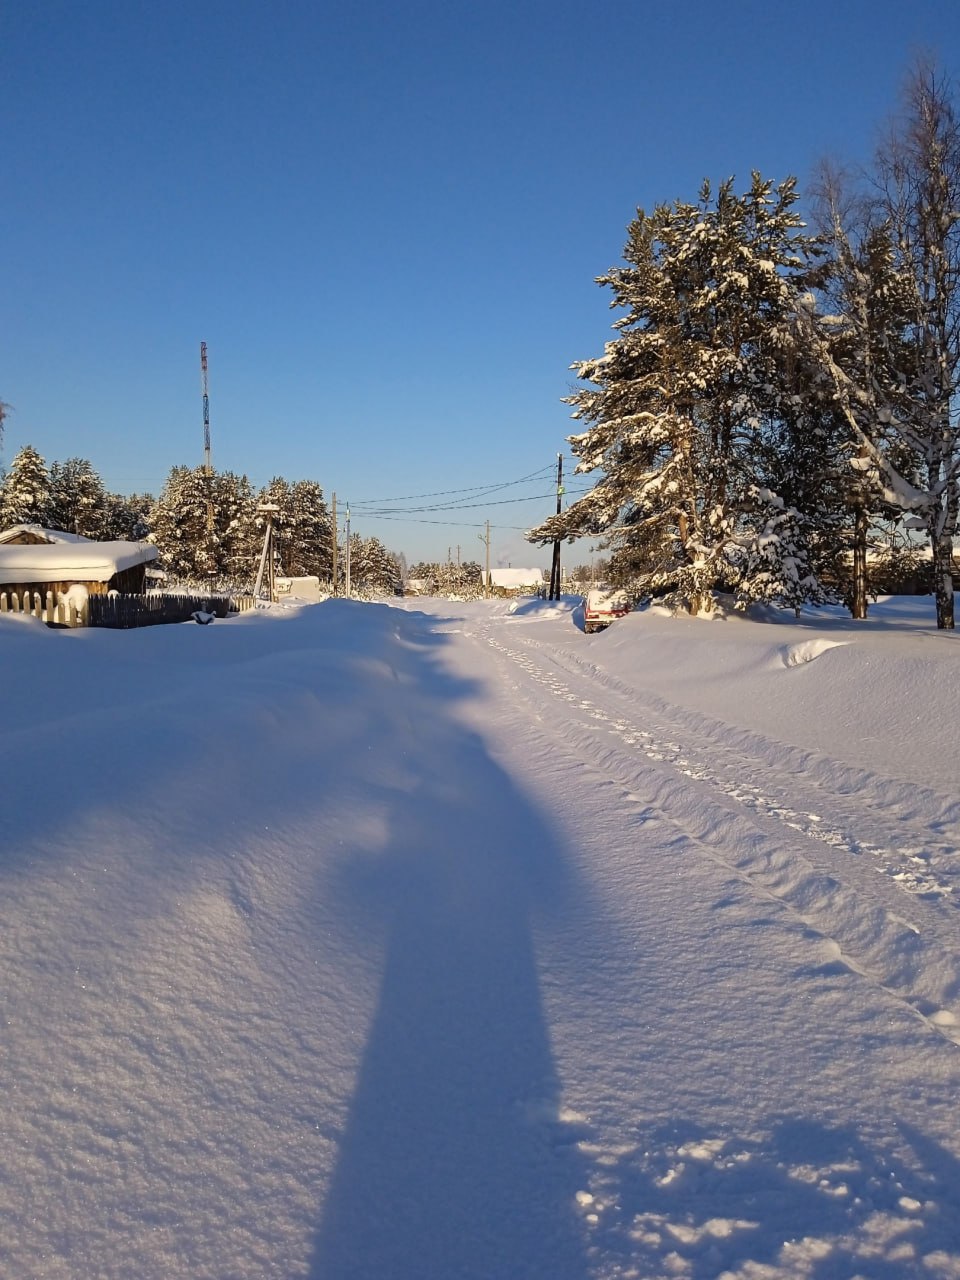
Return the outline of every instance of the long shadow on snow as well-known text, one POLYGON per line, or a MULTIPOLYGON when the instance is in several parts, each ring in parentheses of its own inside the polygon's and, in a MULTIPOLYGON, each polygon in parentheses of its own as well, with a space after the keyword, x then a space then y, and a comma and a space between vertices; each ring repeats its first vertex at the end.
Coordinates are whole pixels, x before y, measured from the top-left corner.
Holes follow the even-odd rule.
POLYGON ((796 1271, 813 1280, 830 1280, 855 1274, 867 1280, 896 1280, 928 1273, 921 1259, 942 1253, 953 1261, 960 1247, 956 1183, 960 1162, 937 1144, 902 1122, 897 1126, 910 1145, 906 1149, 893 1132, 886 1150, 869 1146, 853 1126, 833 1125, 805 1116, 774 1116, 765 1138, 723 1138, 686 1119, 662 1126, 644 1136, 642 1161, 631 1151, 615 1167, 609 1162, 592 1188, 617 1209, 595 1229, 597 1244, 605 1254, 637 1269, 637 1274, 664 1274, 672 1257, 683 1259, 677 1268, 693 1280, 713 1280, 717 1275, 796 1271), (799 1248, 791 1258, 791 1242, 799 1248))
MULTIPOLYGON (((531 934, 531 914, 566 891, 560 841, 489 756, 481 742, 437 702, 414 742, 402 740, 407 782, 395 791, 386 846, 373 861, 360 857, 342 868, 335 889, 345 912, 368 916, 370 929, 386 929, 385 964, 379 998, 324 1209, 309 1276, 314 1280, 413 1280, 468 1278, 479 1280, 582 1280, 588 1273, 576 1207, 576 1191, 584 1185, 579 1156, 557 1115, 557 1079, 544 1016, 531 934)), ((423 652, 421 677, 446 699, 456 695, 423 652)), ((404 737, 399 723, 385 728, 404 737)))
MULTIPOLYGON (((197 880, 226 891, 235 875, 242 879, 266 824, 282 840, 292 813, 300 830, 314 816, 320 824, 333 805, 377 803, 387 818, 387 840, 375 863, 359 840, 339 879, 341 902, 388 937, 380 998, 315 1244, 311 1275, 329 1280, 357 1277, 583 1280, 587 1272, 574 1197, 584 1183, 575 1146, 556 1117, 557 1086, 532 947, 532 915, 569 891, 559 839, 451 712, 475 688, 441 670, 444 619, 389 610, 337 601, 290 620, 85 637, 61 650, 51 642, 49 672, 34 660, 28 667, 36 698, 63 655, 62 688, 46 694, 51 719, 29 732, 25 764, 16 775, 22 802, 5 828, 3 875, 52 856, 69 856, 78 830, 95 854, 87 823, 124 821, 125 852, 114 857, 123 883, 106 887, 123 905, 99 981, 111 992, 149 916, 167 913, 197 880), (54 831, 36 833, 33 802, 43 790, 33 768, 38 758, 56 758, 59 770, 54 831), (111 665, 123 693, 116 705, 90 678, 111 665), (337 740, 337 767, 330 770, 332 739, 337 740), (357 700, 354 678, 368 691, 357 700)), ((24 739, 3 744, 15 766, 24 739)), ((330 885, 317 885, 328 906, 330 885)))

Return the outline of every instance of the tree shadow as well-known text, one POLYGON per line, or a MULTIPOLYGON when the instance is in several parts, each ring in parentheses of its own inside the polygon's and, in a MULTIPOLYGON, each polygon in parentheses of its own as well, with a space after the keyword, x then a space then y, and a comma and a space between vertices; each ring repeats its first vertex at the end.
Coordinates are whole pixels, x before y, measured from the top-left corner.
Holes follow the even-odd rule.
POLYGON ((588 1274, 575 1196, 584 1183, 575 1135, 561 1120, 556 1072, 542 1004, 531 930, 533 913, 569 889, 558 838, 490 758, 479 738, 435 705, 428 730, 404 753, 407 781, 394 795, 386 844, 374 859, 352 858, 320 892, 335 893, 345 912, 367 917, 370 928, 385 932, 385 962, 379 998, 326 1200, 309 1273, 313 1280, 450 1278, 582 1280, 588 1274))
POLYGON ((909 1275, 942 1274, 935 1265, 930 1272, 924 1261, 941 1257, 950 1275, 960 1259, 960 1218, 957 1188, 960 1162, 928 1138, 904 1124, 897 1125, 910 1144, 906 1150, 893 1134, 884 1150, 868 1145, 853 1126, 830 1125, 805 1117, 775 1117, 767 1134, 749 1139, 722 1137, 681 1119, 644 1136, 642 1159, 634 1152, 623 1156, 617 1166, 594 1174, 591 1184, 599 1202, 617 1205, 594 1228, 594 1242, 600 1252, 636 1268, 636 1275, 670 1272, 697 1280, 715 1280, 716 1275, 795 1274, 817 1280, 856 1275, 867 1280, 900 1280, 909 1275))

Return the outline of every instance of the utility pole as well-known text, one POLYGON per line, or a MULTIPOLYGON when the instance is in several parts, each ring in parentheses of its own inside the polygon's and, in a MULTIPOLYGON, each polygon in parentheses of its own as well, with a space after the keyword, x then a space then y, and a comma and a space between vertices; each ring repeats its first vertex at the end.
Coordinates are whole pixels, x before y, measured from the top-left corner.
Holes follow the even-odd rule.
POLYGON ((339 594, 338 577, 338 537, 337 506, 336 493, 332 492, 332 527, 333 531, 332 562, 333 590, 334 597, 339 594))
MULTIPOLYGON (((561 591, 560 538, 554 540, 549 599, 554 600, 559 600, 561 591)), ((562 454, 558 453, 557 458, 557 498, 556 515, 561 514, 563 489, 562 482, 562 454)))
POLYGON ((478 535, 479 540, 485 543, 485 563, 484 586, 484 598, 489 600, 490 588, 490 523, 487 519, 485 526, 485 535, 478 535))
POLYGON ((351 594, 351 556, 350 533, 350 515, 349 502, 346 506, 345 535, 346 537, 345 552, 345 594, 346 598, 350 598, 351 594))
POLYGON ((265 517, 265 530, 264 541, 254 591, 255 598, 259 599, 265 571, 267 571, 269 599, 272 604, 275 599, 275 566, 274 561, 273 522, 275 517, 279 512, 279 505, 272 503, 262 503, 257 507, 257 512, 265 517))

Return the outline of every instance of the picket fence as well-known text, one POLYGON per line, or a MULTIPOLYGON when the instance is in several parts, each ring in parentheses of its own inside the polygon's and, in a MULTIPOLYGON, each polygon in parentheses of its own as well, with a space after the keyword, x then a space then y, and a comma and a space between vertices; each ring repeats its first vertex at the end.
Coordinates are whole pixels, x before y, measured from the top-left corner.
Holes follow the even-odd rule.
POLYGON ((58 593, 48 591, 43 595, 37 591, 0 591, 0 614, 29 614, 52 626, 71 627, 96 626, 119 629, 186 621, 197 611, 221 617, 255 608, 256 602, 253 596, 189 596, 153 592, 142 595, 116 594, 90 595, 81 604, 58 593))

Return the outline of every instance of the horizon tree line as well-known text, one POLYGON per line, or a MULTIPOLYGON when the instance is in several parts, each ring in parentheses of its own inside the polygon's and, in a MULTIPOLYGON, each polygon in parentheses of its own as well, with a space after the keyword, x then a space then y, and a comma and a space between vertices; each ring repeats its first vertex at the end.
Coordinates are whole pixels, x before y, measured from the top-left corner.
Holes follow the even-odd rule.
MULTIPOLYGON (((259 509, 265 502, 275 507, 273 543, 277 575, 284 577, 315 576, 335 590, 344 583, 346 556, 342 547, 334 583, 334 529, 322 487, 313 480, 290 481, 278 476, 257 491, 246 476, 183 466, 173 466, 158 497, 147 494, 120 495, 109 492, 88 459, 74 458, 48 465, 35 448, 28 444, 18 451, 0 482, 0 528, 32 523, 98 540, 147 540, 157 546, 159 566, 178 583, 241 587, 253 584, 264 541, 265 515, 259 509)), ((375 537, 350 536, 351 586, 361 591, 392 592, 402 586, 401 560, 375 537)))

